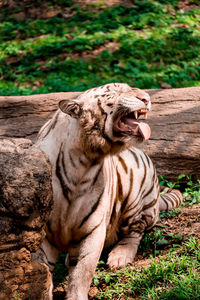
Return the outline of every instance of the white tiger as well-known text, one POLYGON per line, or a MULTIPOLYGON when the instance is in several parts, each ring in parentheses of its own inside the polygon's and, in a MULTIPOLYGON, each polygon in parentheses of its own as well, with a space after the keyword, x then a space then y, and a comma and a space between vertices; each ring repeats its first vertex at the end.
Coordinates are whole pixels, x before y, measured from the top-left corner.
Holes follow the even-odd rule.
POLYGON ((182 194, 176 190, 165 190, 165 194, 161 194, 155 169, 150 159, 146 154, 134 147, 139 142, 150 138, 150 129, 147 124, 138 120, 139 117, 146 118, 147 112, 150 108, 150 98, 148 94, 141 90, 122 83, 112 83, 91 89, 83 93, 75 99, 69 100, 62 100, 59 104, 60 109, 54 115, 42 128, 38 137, 38 143, 43 151, 48 155, 52 166, 52 179, 54 198, 53 209, 46 227, 47 236, 40 249, 36 254, 37 259, 46 263, 52 271, 60 251, 68 251, 69 281, 67 293, 67 299, 80 300, 88 299, 88 292, 93 275, 103 247, 113 247, 108 256, 108 264, 110 268, 120 268, 133 261, 145 229, 150 229, 157 221, 160 210, 174 208, 182 202, 182 194))

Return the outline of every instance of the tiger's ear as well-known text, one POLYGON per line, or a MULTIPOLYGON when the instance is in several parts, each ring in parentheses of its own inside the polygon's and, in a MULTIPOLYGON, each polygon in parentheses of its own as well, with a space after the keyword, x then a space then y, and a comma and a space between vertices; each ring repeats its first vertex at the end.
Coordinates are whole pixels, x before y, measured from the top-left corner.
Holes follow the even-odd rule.
POLYGON ((76 118, 80 117, 80 116, 82 112, 82 108, 81 103, 76 102, 78 101, 72 100, 61 100, 59 103, 59 107, 61 110, 63 112, 70 115, 72 117, 76 118))

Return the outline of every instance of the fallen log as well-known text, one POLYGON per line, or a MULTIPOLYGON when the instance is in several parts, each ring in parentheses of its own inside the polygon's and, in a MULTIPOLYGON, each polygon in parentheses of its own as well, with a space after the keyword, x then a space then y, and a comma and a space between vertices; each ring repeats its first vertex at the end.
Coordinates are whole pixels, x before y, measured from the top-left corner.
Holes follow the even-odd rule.
MULTIPOLYGON (((151 97, 152 103, 152 109, 147 120, 151 127, 152 133, 150 140, 144 143, 142 147, 145 152, 151 157, 157 167, 158 173, 165 175, 172 180, 176 178, 180 174, 194 174, 200 177, 200 87, 191 87, 187 88, 172 89, 156 90, 147 90, 151 97)), ((0 97, 0 138, 17 137, 28 138, 34 141, 40 128, 53 113, 57 108, 57 104, 59 100, 74 97, 80 94, 79 92, 71 93, 55 93, 39 95, 23 96, 8 96, 0 97)))
POLYGON ((152 110, 149 114, 148 121, 152 130, 151 139, 143 144, 143 150, 151 157, 155 164, 159 174, 165 175, 172 180, 176 179, 179 174, 196 174, 200 179, 200 87, 191 87, 189 88, 185 88, 161 90, 152 90, 148 91, 152 100, 152 110))

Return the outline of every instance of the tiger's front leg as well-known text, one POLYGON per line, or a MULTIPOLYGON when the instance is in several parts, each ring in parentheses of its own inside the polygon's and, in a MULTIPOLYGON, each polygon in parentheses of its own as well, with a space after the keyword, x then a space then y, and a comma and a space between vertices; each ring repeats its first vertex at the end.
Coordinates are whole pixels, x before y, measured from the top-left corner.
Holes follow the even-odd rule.
POLYGON ((133 262, 139 246, 143 234, 134 235, 136 236, 131 236, 131 235, 124 238, 115 246, 109 254, 107 263, 110 269, 116 269, 125 267, 128 264, 133 262))
POLYGON ((157 216, 158 212, 155 214, 155 218, 150 214, 149 210, 146 210, 146 213, 142 213, 140 217, 137 217, 137 220, 133 220, 128 224, 128 218, 124 220, 126 221, 122 224, 120 229, 120 233, 122 237, 116 245, 112 250, 108 256, 108 260, 107 263, 110 269, 116 269, 125 267, 128 264, 133 262, 138 249, 138 247, 146 229, 150 229, 156 222, 157 220, 156 216, 157 216))
POLYGON ((102 251, 105 240, 106 225, 102 221, 101 224, 92 229, 85 237, 83 237, 79 243, 74 243, 70 248, 68 254, 69 279, 66 300, 88 300, 88 294, 91 282, 100 256, 102 251))

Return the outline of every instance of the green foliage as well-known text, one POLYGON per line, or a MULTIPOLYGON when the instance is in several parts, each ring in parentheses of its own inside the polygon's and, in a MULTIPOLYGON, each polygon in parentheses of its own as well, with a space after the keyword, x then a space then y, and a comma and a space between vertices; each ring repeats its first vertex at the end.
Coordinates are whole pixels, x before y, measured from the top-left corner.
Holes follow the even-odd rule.
POLYGON ((163 82, 175 87, 194 86, 200 83, 199 49, 200 45, 199 33, 200 19, 200 11, 194 8, 183 12, 177 7, 178 1, 172 0, 152 1, 134 1, 134 5, 128 7, 121 4, 108 7, 98 3, 92 6, 80 7, 69 1, 60 0, 54 4, 68 8, 69 15, 67 19, 60 14, 48 19, 15 19, 12 14, 5 11, 0 16, 1 20, 0 27, 0 75, 1 79, 0 90, 1 95, 17 95, 52 92, 83 90, 98 85, 114 81, 125 82, 143 88, 159 88, 163 82))
POLYGON ((161 253, 159 251, 167 246, 176 247, 181 243, 183 239, 182 235, 178 234, 173 234, 169 232, 165 226, 160 224, 160 225, 155 226, 151 231, 145 234, 140 244, 139 248, 142 252, 144 256, 147 255, 147 256, 151 255, 156 256, 161 253))
MULTIPOLYGON (((169 188, 178 188, 180 187, 179 180, 180 179, 184 178, 182 176, 182 175, 179 176, 177 180, 178 181, 173 182, 169 182, 165 176, 161 175, 159 177, 159 184, 162 186, 167 186, 169 188)), ((183 176, 185 176, 184 174, 183 176)))
POLYGON ((68 272, 67 267, 65 265, 66 253, 61 253, 59 256, 59 258, 54 270, 53 274, 54 286, 55 287, 64 281, 67 282, 67 278, 68 272))
POLYGON ((181 210, 177 208, 173 209, 169 211, 161 211, 159 215, 160 220, 161 219, 165 217, 171 218, 174 217, 180 213, 181 213, 181 210))
POLYGON ((20 296, 17 291, 16 289, 14 292, 14 294, 15 294, 13 298, 13 300, 20 300, 20 296))
POLYGON ((200 277, 199 279, 200 264, 199 256, 200 250, 200 246, 197 240, 191 239, 183 245, 178 254, 176 250, 172 250, 166 257, 161 257, 157 260, 152 259, 149 266, 136 270, 133 268, 126 268, 126 269, 114 272, 106 271, 100 267, 97 271, 94 277, 94 282, 97 287, 98 285, 99 292, 94 299, 111 299, 122 296, 126 299, 129 297, 138 297, 138 299, 199 299, 200 291, 200 277), (106 285, 108 281, 109 286, 106 285))
POLYGON ((195 182, 192 181, 191 176, 187 176, 188 179, 187 186, 185 189, 185 191, 183 193, 184 200, 186 204, 191 205, 196 204, 200 204, 200 181, 199 179, 195 182))
MULTIPOLYGON (((182 174, 178 176, 177 181, 173 182, 169 182, 163 175, 159 176, 159 181, 160 185, 166 186, 170 188, 180 188, 183 194, 183 196, 184 200, 183 205, 187 205, 200 204, 200 179, 194 180, 196 181, 193 180, 191 175, 186 175, 182 174)), ((168 212, 168 216, 170 216, 171 213, 173 217, 173 212, 174 210, 170 211, 172 212, 168 212)), ((162 211, 161 216, 166 214, 167 213, 163 212, 162 211)))

